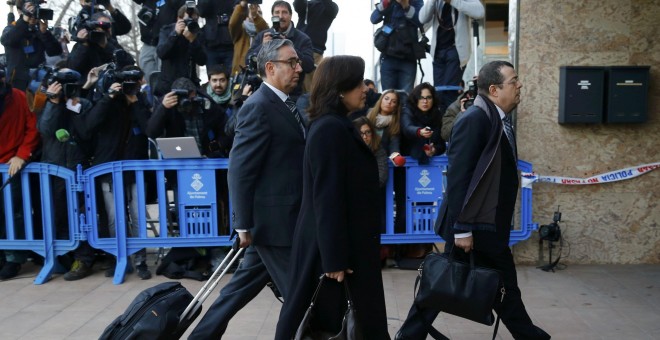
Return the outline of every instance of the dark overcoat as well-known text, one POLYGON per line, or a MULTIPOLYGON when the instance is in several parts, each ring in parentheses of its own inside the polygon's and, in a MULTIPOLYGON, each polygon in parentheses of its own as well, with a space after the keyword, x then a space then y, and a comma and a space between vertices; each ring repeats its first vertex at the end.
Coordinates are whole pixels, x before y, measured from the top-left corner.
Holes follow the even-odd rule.
MULTIPOLYGON (((289 292, 281 312, 276 339, 291 339, 301 321, 322 273, 341 271, 350 268, 355 272, 347 276, 358 317, 367 339, 388 339, 384 297, 379 255, 380 239, 380 203, 377 163, 374 155, 362 140, 349 119, 338 114, 329 113, 312 122, 308 136, 303 167, 303 202, 296 227, 292 249, 289 292)), ((333 280, 326 280, 317 301, 316 325, 321 329, 338 332, 346 306, 342 285, 333 280)))

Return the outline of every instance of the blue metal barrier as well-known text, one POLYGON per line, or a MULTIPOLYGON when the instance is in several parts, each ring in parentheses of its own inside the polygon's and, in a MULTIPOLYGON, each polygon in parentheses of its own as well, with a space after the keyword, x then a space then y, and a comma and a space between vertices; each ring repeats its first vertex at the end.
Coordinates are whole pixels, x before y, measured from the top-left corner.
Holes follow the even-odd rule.
POLYGON ((167 247, 194 247, 230 245, 229 234, 221 235, 219 231, 216 195, 215 169, 228 169, 228 159, 179 159, 177 160, 140 160, 112 162, 99 165, 79 172, 79 177, 85 188, 86 200, 85 223, 80 227, 87 232, 90 245, 95 248, 101 249, 116 256, 117 262, 113 283, 118 284, 123 282, 129 256, 142 248, 167 247), (97 202, 103 202, 103 198, 98 196, 97 183, 105 178, 111 178, 115 209, 114 213, 116 236, 103 235, 99 218, 103 212, 97 209, 97 202), (158 203, 158 234, 149 237, 147 227, 146 194, 145 172, 153 171, 156 176, 156 188, 158 203), (116 207, 127 207, 126 184, 134 182, 137 188, 137 204, 138 208, 137 235, 128 235, 129 228, 126 215, 127 209, 116 207), (177 189, 174 193, 178 218, 175 222, 168 219, 168 202, 165 171, 176 172, 177 189), (176 227, 176 231, 167 227, 176 227))
MULTIPOLYGON (((389 177, 386 189, 386 224, 385 233, 381 235, 381 243, 386 244, 415 243, 428 243, 443 242, 442 238, 435 234, 434 225, 438 215, 445 184, 443 173, 447 167, 447 156, 432 157, 430 164, 421 166, 414 158, 406 157, 405 169, 406 177, 406 233, 396 233, 394 229, 395 211, 393 176, 394 176, 393 166, 390 162, 389 177)), ((539 225, 532 222, 532 188, 521 188, 520 203, 519 227, 512 226, 509 244, 513 245, 530 237, 533 230, 537 229, 539 225)), ((525 161, 518 160, 518 169, 525 172, 532 172, 532 164, 525 161)))
MULTIPOLYGON (((32 250, 45 257, 45 265, 35 280, 35 285, 46 282, 57 264, 56 257, 77 248, 80 240, 88 240, 92 247, 103 250, 118 257, 113 283, 118 284, 123 282, 130 255, 144 248, 224 246, 231 244, 229 237, 232 227, 219 224, 219 203, 216 193, 216 170, 228 168, 228 159, 180 159, 176 160, 140 160, 105 163, 82 171, 79 166, 77 173, 61 167, 40 163, 30 163, 19 175, 22 186, 22 206, 25 217, 24 238, 16 236, 12 214, 5 214, 6 237, 0 240, 0 249, 32 250), (65 181, 70 238, 65 240, 56 239, 53 214, 52 177, 60 178, 65 181), (104 201, 98 185, 102 182, 110 182, 115 209, 111 212, 115 219, 115 236, 111 237, 102 220, 106 210, 96 208, 104 201), (147 176, 155 176, 155 189, 158 205, 158 219, 149 219, 147 212, 147 176), (38 176, 40 180, 41 207, 32 207, 29 176, 38 176), (129 200, 126 187, 136 186, 137 221, 129 221, 127 214, 129 200), (40 208, 43 212, 43 237, 35 237, 31 211, 40 208), (85 213, 78 213, 78 192, 83 192, 85 199, 85 213), (135 223, 136 234, 129 233, 129 223, 135 223), (168 189, 174 189, 173 202, 168 199, 168 189), (176 218, 172 217, 171 210, 175 211, 176 218)), ((382 244, 443 242, 433 231, 445 185, 443 173, 447 166, 447 157, 432 157, 430 165, 419 165, 414 159, 407 157, 405 168, 407 181, 406 190, 406 231, 396 234, 394 227, 393 167, 390 168, 386 192, 386 226, 381 238, 382 244)), ((510 245, 529 238, 538 225, 532 222, 532 188, 521 188, 518 227, 512 226, 510 245)), ((12 212, 15 203, 11 200, 10 185, 2 191, 5 212, 12 212)), ((527 172, 532 172, 532 164, 519 160, 518 169, 527 172)), ((8 179, 6 164, 0 166, 3 182, 8 179)), ((229 201, 226 210, 232 211, 229 201)))
MULTIPOLYGON (((78 205, 77 192, 81 190, 77 185, 74 172, 68 169, 54 165, 42 163, 30 163, 3 190, 3 194, 5 225, 6 237, 0 240, 0 249, 19 250, 30 250, 44 257, 44 265, 34 281, 35 284, 42 284, 49 280, 53 271, 58 266, 57 257, 77 248, 80 240, 85 238, 78 230, 78 205), (54 216, 53 200, 62 199, 61 197, 52 197, 52 178, 59 178, 65 181, 66 191, 68 226, 68 239, 56 239, 56 228, 54 216), (14 205, 18 203, 13 201, 11 190, 14 185, 20 185, 22 213, 24 221, 23 225, 15 225, 14 211, 14 205), (39 176, 40 207, 33 207, 30 178, 32 176, 39 176), (32 211, 41 208, 42 218, 36 225, 41 224, 41 230, 35 229, 32 211), (23 235, 17 236, 16 231, 23 235)), ((3 184, 9 179, 7 166, 3 164, 0 169, 3 184)))

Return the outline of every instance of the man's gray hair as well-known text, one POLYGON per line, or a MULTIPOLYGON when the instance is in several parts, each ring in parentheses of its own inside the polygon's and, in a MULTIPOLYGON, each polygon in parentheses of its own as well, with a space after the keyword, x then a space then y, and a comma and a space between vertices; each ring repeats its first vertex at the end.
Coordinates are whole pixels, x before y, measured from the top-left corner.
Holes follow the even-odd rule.
POLYGON ((261 77, 266 78, 265 65, 268 61, 278 60, 279 50, 281 48, 284 46, 289 46, 294 47, 293 42, 287 39, 274 39, 270 41, 263 44, 257 56, 257 63, 258 71, 261 77))

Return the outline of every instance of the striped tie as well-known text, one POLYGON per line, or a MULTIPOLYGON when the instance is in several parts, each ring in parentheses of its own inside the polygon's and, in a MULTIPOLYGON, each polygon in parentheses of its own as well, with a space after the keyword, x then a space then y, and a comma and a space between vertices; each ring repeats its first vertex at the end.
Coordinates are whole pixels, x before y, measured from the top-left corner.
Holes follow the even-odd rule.
POLYGON ((517 151, 514 132, 512 127, 510 115, 506 115, 505 118, 502 119, 503 123, 504 129, 505 134, 511 146, 513 152, 514 158, 517 162, 517 151))
POLYGON ((304 138, 306 138, 306 133, 305 128, 295 102, 294 100, 289 97, 288 96, 285 102, 285 103, 289 109, 293 114, 301 129, 303 134, 304 138))

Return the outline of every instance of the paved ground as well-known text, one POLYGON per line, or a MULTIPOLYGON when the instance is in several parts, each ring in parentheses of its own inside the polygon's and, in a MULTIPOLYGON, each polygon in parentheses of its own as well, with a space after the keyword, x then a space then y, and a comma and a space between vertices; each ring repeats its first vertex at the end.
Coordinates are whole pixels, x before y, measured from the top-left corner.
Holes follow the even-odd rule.
MULTIPOLYGON (((552 335, 554 339, 660 339, 660 266, 644 265, 616 265, 581 266, 575 265, 554 273, 547 273, 531 267, 520 266, 518 276, 526 305, 534 321, 552 335)), ((111 278, 105 278, 100 271, 88 278, 77 282, 66 282, 58 275, 46 284, 37 286, 32 283, 38 269, 29 263, 18 278, 0 283, 0 339, 96 339, 107 325, 122 312, 141 290, 167 280, 159 276, 143 282, 132 273, 123 285, 113 285, 111 278)), ((280 306, 267 288, 230 322, 225 339, 272 339, 280 306)), ((390 335, 395 334, 406 315, 412 299, 412 290, 416 272, 393 269, 383 270, 390 335)), ((491 328, 457 318, 444 315, 433 324, 452 339, 490 339, 491 328)), ((203 284, 190 280, 182 280, 183 285, 194 293, 203 284)), ((511 334, 502 326, 498 339, 512 339, 511 334)), ((216 291, 210 298, 218 296, 216 291)))

